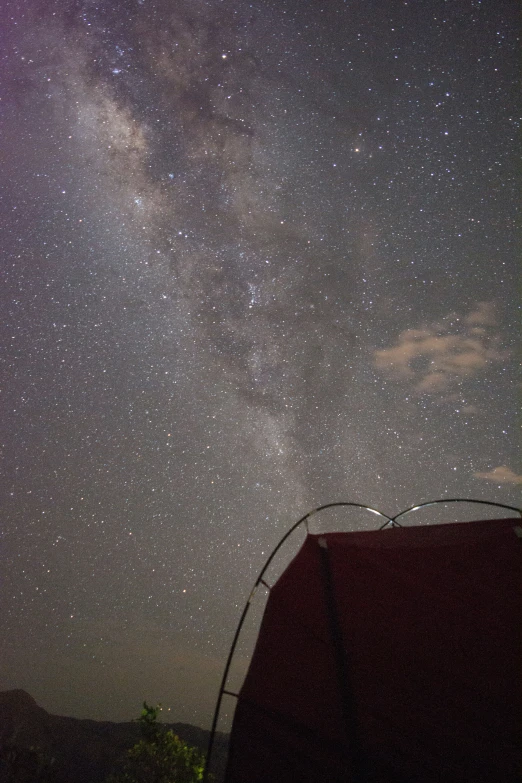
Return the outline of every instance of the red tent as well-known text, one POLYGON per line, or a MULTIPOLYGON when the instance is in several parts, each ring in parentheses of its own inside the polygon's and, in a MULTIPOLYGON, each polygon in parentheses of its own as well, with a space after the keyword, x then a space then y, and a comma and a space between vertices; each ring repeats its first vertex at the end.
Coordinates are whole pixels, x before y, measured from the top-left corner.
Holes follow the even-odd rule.
POLYGON ((347 781, 419 783, 513 783, 522 781, 522 522, 517 518, 466 523, 394 528, 368 532, 308 535, 300 551, 271 590, 249 671, 239 696, 232 731, 226 783, 307 783, 347 781))

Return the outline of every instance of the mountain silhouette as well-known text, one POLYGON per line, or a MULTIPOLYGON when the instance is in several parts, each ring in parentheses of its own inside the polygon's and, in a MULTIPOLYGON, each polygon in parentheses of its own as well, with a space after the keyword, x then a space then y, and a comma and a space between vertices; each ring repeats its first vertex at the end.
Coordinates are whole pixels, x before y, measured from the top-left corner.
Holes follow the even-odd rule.
MULTIPOLYGON (((0 782, 33 783, 40 780, 48 780, 54 783, 103 783, 108 774, 115 769, 126 753, 140 739, 140 729, 136 722, 126 722, 120 723, 59 716, 48 713, 29 694, 22 690, 0 691, 0 782), (13 767, 19 765, 20 770, 13 778, 13 767), (42 765, 48 770, 45 774, 39 769, 42 765)), ((205 752, 210 732, 185 723, 163 724, 174 732, 183 740, 205 752)), ((221 779, 227 752, 228 735, 217 733, 213 766, 216 782, 221 779)))

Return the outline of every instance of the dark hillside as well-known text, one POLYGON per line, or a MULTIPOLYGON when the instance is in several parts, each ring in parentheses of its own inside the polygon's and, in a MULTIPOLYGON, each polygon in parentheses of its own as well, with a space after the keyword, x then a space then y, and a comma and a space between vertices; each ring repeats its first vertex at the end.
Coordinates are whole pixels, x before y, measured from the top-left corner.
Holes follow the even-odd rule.
MULTIPOLYGON (((22 690, 0 692, 0 783, 15 780, 8 772, 7 758, 12 769, 14 756, 20 759, 20 772, 16 783, 34 783, 35 772, 26 771, 26 767, 37 766, 35 758, 51 764, 53 783, 102 783, 128 750, 139 738, 139 727, 133 722, 120 723, 71 718, 53 715, 41 708, 31 696, 22 690), (37 755, 28 752, 31 748, 37 755)), ((206 752, 209 732, 189 724, 165 724, 187 742, 206 752)), ((215 755, 217 773, 224 767, 228 736, 220 733, 216 738, 215 755)))

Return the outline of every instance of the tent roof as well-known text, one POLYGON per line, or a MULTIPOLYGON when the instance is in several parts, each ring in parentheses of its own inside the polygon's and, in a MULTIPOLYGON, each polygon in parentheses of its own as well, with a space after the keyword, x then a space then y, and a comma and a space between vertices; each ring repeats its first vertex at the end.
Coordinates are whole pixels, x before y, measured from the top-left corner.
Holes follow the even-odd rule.
POLYGON ((239 696, 232 732, 226 783, 266 781, 365 781, 480 782, 521 780, 522 530, 519 518, 476 522, 386 529, 381 531, 308 535, 303 546, 271 590, 251 664, 239 696))

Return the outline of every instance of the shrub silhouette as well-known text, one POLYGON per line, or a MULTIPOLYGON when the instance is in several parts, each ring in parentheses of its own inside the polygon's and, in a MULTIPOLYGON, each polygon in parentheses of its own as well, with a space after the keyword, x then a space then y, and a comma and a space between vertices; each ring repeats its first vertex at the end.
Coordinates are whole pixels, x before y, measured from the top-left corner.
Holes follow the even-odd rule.
POLYGON ((172 731, 161 725, 158 721, 160 705, 153 707, 144 702, 141 714, 137 720, 141 730, 141 738, 137 744, 129 750, 121 771, 108 777, 105 783, 195 783, 202 780, 204 768, 204 757, 202 753, 182 740, 172 731))

